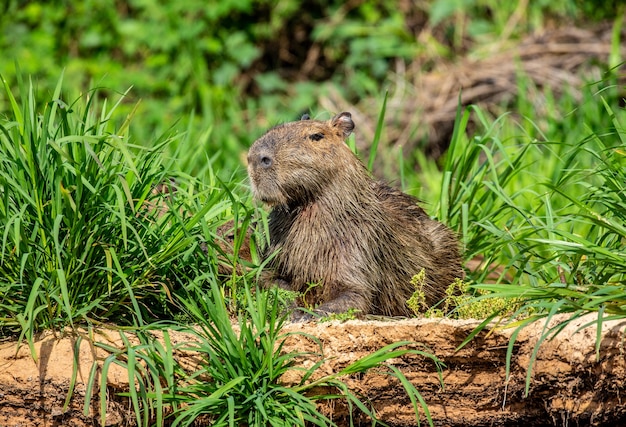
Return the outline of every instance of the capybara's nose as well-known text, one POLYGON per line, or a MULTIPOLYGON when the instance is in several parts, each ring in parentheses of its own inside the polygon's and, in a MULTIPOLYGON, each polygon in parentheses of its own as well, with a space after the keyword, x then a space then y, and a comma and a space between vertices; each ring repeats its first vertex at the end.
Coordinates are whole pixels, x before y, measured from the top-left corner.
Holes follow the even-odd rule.
POLYGON ((248 157, 248 163, 252 165, 253 168, 267 169, 271 167, 274 163, 272 155, 265 150, 254 150, 254 152, 251 152, 248 157))
POLYGON ((263 155, 259 156, 259 166, 262 168, 268 168, 272 166, 273 162, 273 160, 271 156, 267 155, 263 155))

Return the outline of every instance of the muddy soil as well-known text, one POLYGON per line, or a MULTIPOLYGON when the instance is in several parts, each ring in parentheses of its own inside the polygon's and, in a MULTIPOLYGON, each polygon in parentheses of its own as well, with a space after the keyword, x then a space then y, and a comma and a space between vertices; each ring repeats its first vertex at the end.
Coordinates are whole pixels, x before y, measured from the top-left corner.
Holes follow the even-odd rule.
MULTIPOLYGON (((413 356, 391 360, 424 396, 436 426, 551 426, 626 425, 626 407, 622 401, 626 386, 626 361, 624 353, 624 320, 602 323, 599 358, 596 353, 596 324, 578 330, 596 317, 587 316, 568 325, 554 338, 541 344, 535 356, 528 395, 524 393, 529 364, 546 323, 540 321, 527 327, 517 336, 511 361, 510 379, 506 382, 506 354, 512 331, 493 328, 482 333, 461 350, 455 350, 479 322, 432 319, 417 319, 390 321, 349 321, 344 323, 290 324, 286 330, 306 332, 319 338, 326 361, 320 368, 319 375, 336 372, 351 362, 393 342, 408 340, 416 342, 415 348, 433 353, 445 363, 442 387, 434 364, 428 358, 413 356)), ((108 353, 94 347, 90 339, 121 347, 117 332, 110 330, 102 330, 80 339, 75 335, 61 337, 50 333, 44 334, 35 344, 37 360, 33 359, 27 344, 16 350, 16 342, 0 343, 0 426, 88 426, 101 425, 97 398, 84 410, 87 379, 94 360, 102 361, 108 353), (64 407, 73 371, 74 349, 78 349, 75 392, 64 407)), ((409 399, 397 380, 381 372, 372 372, 347 378, 348 384, 372 402, 380 419, 394 426, 416 426, 417 421, 409 399)), ((105 426, 132 426, 134 417, 127 399, 116 394, 129 388, 126 371, 112 364, 107 376, 108 399, 105 426)), ((286 342, 285 351, 319 351, 319 345, 302 335, 294 335, 286 342)), ((335 404, 322 409, 341 425, 347 425, 345 408, 335 404)), ((301 360, 303 366, 314 364, 322 356, 312 356, 301 360)), ((286 383, 299 381, 298 374, 294 373, 281 379, 286 383)), ((183 341, 189 337, 173 334, 173 341, 183 341)), ((372 425, 365 418, 358 425, 372 425)))

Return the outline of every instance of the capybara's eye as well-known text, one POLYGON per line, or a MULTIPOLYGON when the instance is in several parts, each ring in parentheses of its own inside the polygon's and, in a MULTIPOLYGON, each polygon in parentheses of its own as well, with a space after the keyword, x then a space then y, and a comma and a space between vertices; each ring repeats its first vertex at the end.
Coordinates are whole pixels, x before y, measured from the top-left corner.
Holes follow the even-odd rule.
POLYGON ((314 141, 318 141, 324 138, 324 134, 322 133, 317 133, 309 135, 309 139, 310 139, 314 141))

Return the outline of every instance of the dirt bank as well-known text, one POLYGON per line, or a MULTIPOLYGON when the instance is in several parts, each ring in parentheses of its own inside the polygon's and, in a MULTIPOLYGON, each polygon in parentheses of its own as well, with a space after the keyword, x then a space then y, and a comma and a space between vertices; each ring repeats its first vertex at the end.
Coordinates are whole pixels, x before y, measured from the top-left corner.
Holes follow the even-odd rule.
MULTIPOLYGON (((411 340, 416 342, 416 348, 432 352, 445 363, 444 388, 440 385, 434 363, 424 358, 413 356, 392 361, 424 395, 436 426, 583 425, 619 425, 626 420, 626 406, 622 405, 621 397, 626 387, 626 363, 623 346, 625 322, 615 321, 602 323, 599 359, 596 359, 596 325, 578 331, 581 325, 593 321, 594 317, 587 316, 568 325, 554 339, 543 342, 536 355, 528 396, 523 396, 527 371, 538 338, 544 330, 544 321, 538 322, 524 329, 517 338, 511 362, 510 381, 506 382, 506 352, 512 330, 491 330, 489 334, 482 333, 460 351, 454 351, 478 323, 473 321, 418 319, 394 321, 352 321, 344 323, 306 324, 289 325, 288 330, 305 332, 320 338, 326 360, 319 373, 335 372, 351 362, 393 342, 411 340)), ((89 408, 88 415, 83 414, 85 386, 94 358, 104 359, 106 352, 94 348, 87 339, 78 340, 75 336, 58 337, 48 332, 34 344, 39 358, 34 362, 27 346, 22 346, 16 354, 16 342, 0 343, 0 426, 85 426, 99 425, 96 405, 89 408), (73 348, 79 348, 75 392, 66 410, 63 409, 73 370, 73 348)), ((396 379, 374 372, 349 378, 348 383, 372 401, 381 419, 395 426, 414 426, 416 422, 410 402, 396 379)), ((115 397, 115 393, 128 389, 127 375, 120 367, 112 366, 106 379, 111 398, 107 410, 107 426, 131 426, 133 416, 124 397, 115 397)), ((285 351, 317 351, 316 343, 296 334, 287 343, 285 351)), ((118 346, 117 332, 101 331, 91 337, 118 346)), ((337 405, 325 408, 337 421, 342 419, 342 407, 337 405)), ((282 379, 287 383, 298 380, 295 374, 282 379)), ((316 362, 313 358, 301 362, 306 365, 316 362)), ((173 340, 185 340, 184 336, 173 335, 173 340)))

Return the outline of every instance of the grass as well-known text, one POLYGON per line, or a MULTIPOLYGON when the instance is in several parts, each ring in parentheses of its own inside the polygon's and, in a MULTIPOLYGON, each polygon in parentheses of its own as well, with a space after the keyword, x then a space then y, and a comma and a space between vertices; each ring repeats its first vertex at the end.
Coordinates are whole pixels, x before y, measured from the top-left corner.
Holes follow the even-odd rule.
MULTIPOLYGON (((485 265, 497 265, 504 275, 513 274, 511 282, 535 287, 547 285, 597 286, 622 283, 626 273, 624 213, 626 208, 624 174, 626 145, 623 136, 623 111, 614 110, 599 94, 595 100, 604 108, 603 123, 593 123, 601 128, 582 130, 572 141, 542 140, 529 136, 510 137, 505 133, 511 131, 505 115, 490 123, 476 107, 460 113, 443 173, 442 202, 439 206, 439 215, 452 224, 457 224, 462 235, 467 260, 479 255, 485 255, 485 265), (471 139, 464 136, 464 128, 471 114, 475 114, 486 128, 484 135, 476 135, 471 139)), ((480 283, 490 270, 486 269, 474 279, 480 283)))
MULTIPOLYGON (((494 309, 460 347, 466 344, 493 320, 501 316, 509 320, 500 323, 501 327, 515 328, 507 353, 507 365, 511 362, 514 343, 519 332, 531 322, 545 321, 544 331, 536 344, 526 380, 526 394, 529 389, 534 358, 542 343, 558 334, 565 325, 589 313, 596 313, 596 320, 587 323, 584 327, 626 317, 626 165, 625 110, 617 105, 619 88, 611 84, 610 79, 589 87, 584 103, 568 113, 563 123, 549 123, 543 130, 529 116, 518 122, 506 114, 492 121, 477 106, 458 112, 455 130, 442 174, 441 202, 438 206, 438 215, 457 227, 463 237, 466 258, 483 257, 482 267, 470 273, 471 288, 475 290, 476 299, 467 302, 468 306, 493 302, 494 309), (471 116, 484 128, 470 137, 464 132, 471 116), (552 320, 559 314, 567 314, 554 326, 552 320), (495 281, 487 277, 495 272, 499 274, 495 281)), ((598 358, 601 338, 598 334, 595 346, 598 358)))
POLYGON ((40 329, 59 328, 79 322, 96 324, 104 322, 140 326, 159 318, 170 317, 177 310, 174 296, 189 279, 217 269, 217 259, 204 256, 200 242, 214 242, 215 225, 225 216, 239 212, 238 202, 229 200, 223 188, 205 185, 166 164, 162 151, 172 138, 166 135, 156 139, 150 148, 133 144, 129 124, 132 117, 127 117, 120 127, 114 128, 111 119, 116 107, 98 101, 96 91, 69 104, 62 101, 61 79, 52 98, 46 105, 37 105, 35 91, 31 83, 20 86, 21 102, 17 101, 7 85, 4 92, 11 101, 12 115, 0 121, 0 221, 2 228, 0 251, 0 329, 3 335, 17 333, 32 343, 33 333, 40 329))

